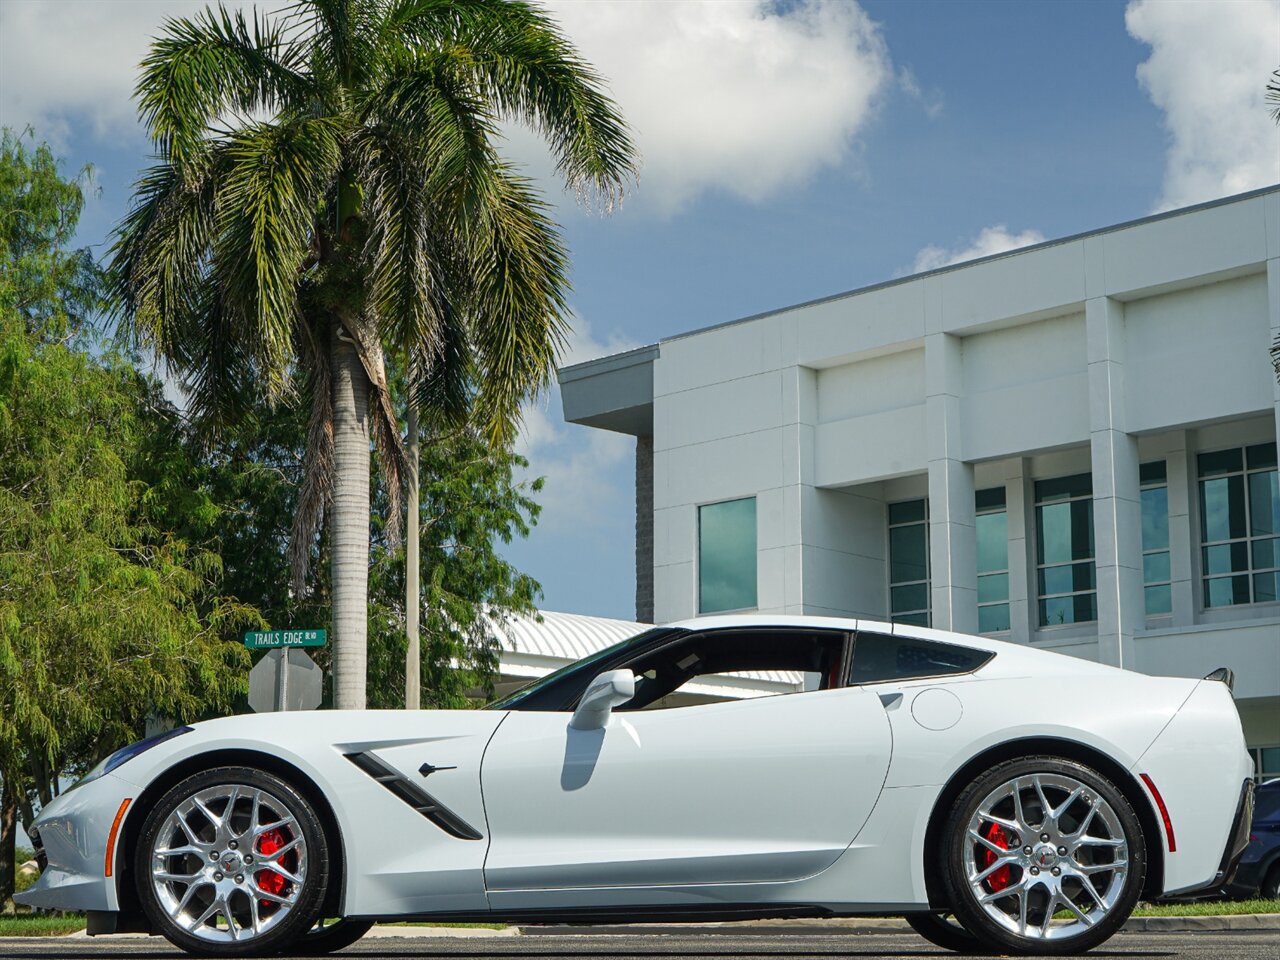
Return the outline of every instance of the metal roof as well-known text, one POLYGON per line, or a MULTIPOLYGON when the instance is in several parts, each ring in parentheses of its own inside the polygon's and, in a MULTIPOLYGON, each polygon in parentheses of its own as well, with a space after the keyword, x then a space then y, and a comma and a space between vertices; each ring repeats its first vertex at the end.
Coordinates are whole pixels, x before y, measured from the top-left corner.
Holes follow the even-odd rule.
POLYGON ((520 616, 509 618, 505 623, 495 624, 495 635, 504 653, 520 653, 528 655, 559 658, 569 662, 578 660, 648 629, 651 625, 622 620, 548 611, 540 611, 541 623, 534 617, 520 616))

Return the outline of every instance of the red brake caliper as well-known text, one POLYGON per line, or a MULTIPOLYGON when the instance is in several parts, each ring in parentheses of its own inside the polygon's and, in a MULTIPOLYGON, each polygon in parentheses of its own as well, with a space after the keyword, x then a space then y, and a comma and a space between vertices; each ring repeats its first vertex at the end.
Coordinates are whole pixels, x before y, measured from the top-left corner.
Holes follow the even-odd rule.
MULTIPOLYGON (((992 893, 1005 889, 1011 883, 1011 867, 1007 865, 998 869, 985 879, 992 893)), ((1003 828, 993 822, 985 833, 985 838, 991 843, 1003 850, 1009 849, 1009 840, 1003 828)), ((997 860, 997 855, 984 845, 979 851, 979 859, 983 870, 992 865, 997 860)))
MULTIPOLYGON (((267 869, 258 872, 256 876, 256 883, 260 889, 277 896, 281 895, 287 881, 284 877, 272 870, 267 869)), ((285 845, 285 839, 280 829, 275 829, 263 834, 259 841, 258 852, 266 858, 285 845)), ((284 856, 275 861, 284 867, 284 856)), ((261 905, 266 906, 271 902, 263 900, 261 905)))

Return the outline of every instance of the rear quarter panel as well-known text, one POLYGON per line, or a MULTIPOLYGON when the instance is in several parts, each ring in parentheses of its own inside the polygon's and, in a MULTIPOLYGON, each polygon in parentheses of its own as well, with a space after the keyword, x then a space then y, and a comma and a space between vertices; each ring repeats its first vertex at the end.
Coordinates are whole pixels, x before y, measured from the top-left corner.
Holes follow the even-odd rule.
POLYGON ((1135 765, 1135 772, 1149 775, 1163 798, 1173 827, 1176 850, 1165 857, 1165 894, 1198 888, 1213 881, 1222 860, 1245 780, 1252 775, 1252 761, 1247 751, 1237 711, 1227 686, 1216 681, 1200 681, 1190 698, 1135 765))

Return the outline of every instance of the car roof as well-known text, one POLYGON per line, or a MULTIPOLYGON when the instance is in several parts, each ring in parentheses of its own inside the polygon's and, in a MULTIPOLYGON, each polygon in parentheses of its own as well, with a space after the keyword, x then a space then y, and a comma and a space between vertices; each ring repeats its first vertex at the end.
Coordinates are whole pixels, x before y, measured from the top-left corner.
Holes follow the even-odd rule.
POLYGON ((671 628, 698 631, 725 629, 744 629, 774 627, 872 632, 958 645, 999 654, 991 663, 1000 662, 1001 672, 1042 671, 1047 670, 1063 674, 1082 675, 1121 672, 1130 677, 1144 676, 1108 665, 1008 640, 904 624, 857 618, 841 618, 801 615, 779 615, 759 613, 738 613, 734 614, 702 616, 667 624, 671 628))

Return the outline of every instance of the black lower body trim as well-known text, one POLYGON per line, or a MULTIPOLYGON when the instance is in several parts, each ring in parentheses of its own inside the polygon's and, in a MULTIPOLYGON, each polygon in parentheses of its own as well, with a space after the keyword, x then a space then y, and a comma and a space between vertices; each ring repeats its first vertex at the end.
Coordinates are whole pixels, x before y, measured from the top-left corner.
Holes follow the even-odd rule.
POLYGON ((1252 823, 1254 782, 1250 779, 1244 781, 1237 810, 1218 870, 1213 880, 1206 884, 1168 892, 1160 900, 1192 899, 1222 892, 1233 880, 1240 861, 1249 842, 1252 823))

